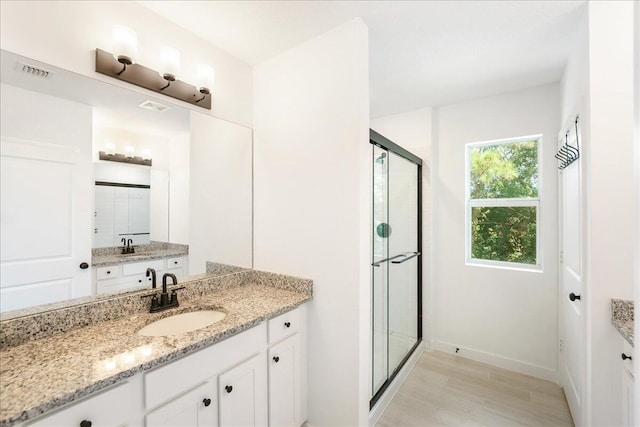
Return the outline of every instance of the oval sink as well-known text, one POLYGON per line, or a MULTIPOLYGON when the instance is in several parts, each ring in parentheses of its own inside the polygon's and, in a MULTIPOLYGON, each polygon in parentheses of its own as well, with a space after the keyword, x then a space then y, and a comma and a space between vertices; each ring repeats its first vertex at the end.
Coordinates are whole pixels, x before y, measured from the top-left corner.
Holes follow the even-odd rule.
POLYGON ((174 335, 192 331, 211 325, 225 318, 227 313, 211 310, 198 311, 179 314, 164 318, 154 322, 144 327, 138 331, 139 335, 156 337, 163 336, 174 335))

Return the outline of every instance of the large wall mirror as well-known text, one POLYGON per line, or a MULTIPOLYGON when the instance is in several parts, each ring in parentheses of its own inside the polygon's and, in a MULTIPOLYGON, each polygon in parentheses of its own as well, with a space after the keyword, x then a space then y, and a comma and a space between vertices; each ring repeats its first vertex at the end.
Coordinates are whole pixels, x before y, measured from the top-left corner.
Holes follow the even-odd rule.
POLYGON ((213 117, 165 98, 80 75, 5 51, 1 51, 0 191, 1 226, 0 233, 0 304, 3 317, 11 317, 7 311, 53 303, 70 304, 92 298, 102 291, 96 286, 97 256, 111 256, 114 262, 130 263, 157 248, 184 247, 184 272, 190 275, 215 274, 216 268, 207 269, 207 265, 222 266, 219 271, 252 267, 252 129, 213 117), (135 249, 132 253, 122 254, 127 244, 135 249))

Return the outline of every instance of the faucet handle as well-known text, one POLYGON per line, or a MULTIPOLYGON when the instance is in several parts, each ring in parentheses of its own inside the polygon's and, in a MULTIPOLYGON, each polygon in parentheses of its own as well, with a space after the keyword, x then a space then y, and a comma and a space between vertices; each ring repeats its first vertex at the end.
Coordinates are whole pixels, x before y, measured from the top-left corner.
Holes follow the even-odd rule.
POLYGON ((159 304, 158 294, 156 293, 152 293, 154 294, 143 295, 142 294, 141 299, 147 298, 151 298, 151 310, 158 308, 159 304))
POLYGON ((185 286, 181 286, 183 287, 180 287, 172 289, 171 295, 170 298, 170 304, 173 304, 178 305, 178 298, 177 291, 185 288, 185 286))

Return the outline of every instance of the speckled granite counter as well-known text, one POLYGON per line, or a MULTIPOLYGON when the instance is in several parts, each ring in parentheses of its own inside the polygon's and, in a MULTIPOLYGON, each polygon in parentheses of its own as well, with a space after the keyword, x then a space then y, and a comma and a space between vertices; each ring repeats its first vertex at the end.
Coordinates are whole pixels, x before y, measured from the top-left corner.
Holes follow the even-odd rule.
POLYGON ((69 308, 67 313, 44 314, 48 319, 17 318, 1 323, 3 349, 0 354, 0 426, 10 426, 37 416, 132 376, 218 342, 309 301, 312 297, 312 284, 310 280, 256 271, 245 271, 224 276, 201 278, 187 283, 187 288, 181 291, 181 304, 179 308, 153 314, 147 313, 149 301, 140 299, 141 292, 96 302, 94 307, 82 306, 69 308), (223 311, 228 315, 217 323, 195 331, 173 336, 161 337, 138 336, 136 332, 145 325, 164 317, 200 309, 214 309, 223 311), (64 318, 88 316, 85 320, 72 319, 61 326, 49 325, 60 332, 40 334, 36 333, 59 315, 59 322, 64 318), (113 315, 114 304, 125 306, 113 315))
POLYGON ((611 320, 612 324, 629 343, 634 347, 634 301, 630 300, 612 299, 611 302, 612 312, 612 316, 611 320))
POLYGON ((130 262, 149 260, 188 255, 189 251, 188 245, 175 244, 164 242, 158 242, 152 241, 151 244, 135 246, 135 254, 121 254, 122 247, 96 248, 92 249, 92 266, 97 267, 110 266, 130 262))

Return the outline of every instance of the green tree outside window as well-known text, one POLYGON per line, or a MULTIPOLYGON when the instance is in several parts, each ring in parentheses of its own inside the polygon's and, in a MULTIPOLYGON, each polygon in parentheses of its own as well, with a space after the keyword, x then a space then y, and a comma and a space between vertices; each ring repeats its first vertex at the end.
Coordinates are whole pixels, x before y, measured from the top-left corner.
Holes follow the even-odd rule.
POLYGON ((476 260, 484 260, 537 265, 537 219, 539 206, 538 189, 539 174, 538 161, 538 140, 531 140, 494 144, 470 145, 468 155, 470 226, 470 258, 476 260))

